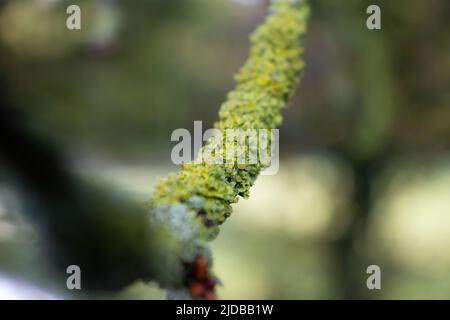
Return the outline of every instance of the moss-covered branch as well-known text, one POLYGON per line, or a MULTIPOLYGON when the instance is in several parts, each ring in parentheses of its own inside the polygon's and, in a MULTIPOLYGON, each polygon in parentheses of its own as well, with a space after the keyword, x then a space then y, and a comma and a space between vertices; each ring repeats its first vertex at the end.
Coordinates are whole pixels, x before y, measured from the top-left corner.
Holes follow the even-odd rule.
MULTIPOLYGON (((195 298, 213 298, 214 278, 208 270, 212 262, 205 244, 219 233, 219 226, 231 213, 231 204, 236 203, 239 196, 248 197, 250 188, 264 167, 264 163, 242 165, 234 163, 230 164, 212 164, 204 159, 183 165, 179 173, 170 175, 158 183, 151 201, 151 212, 152 220, 172 231, 180 245, 180 270, 182 277, 172 283, 162 284, 167 287, 195 298)), ((309 10, 305 0, 277 0, 271 5, 267 19, 251 36, 250 58, 236 76, 237 87, 228 94, 227 100, 221 107, 216 128, 221 130, 232 129, 272 129, 280 125, 282 119, 281 110, 286 104, 293 92, 303 68, 303 62, 300 58, 302 51, 300 39, 305 32, 309 10)), ((223 145, 214 145, 216 152, 223 152, 223 145)), ((217 143, 211 139, 206 145, 217 143)))

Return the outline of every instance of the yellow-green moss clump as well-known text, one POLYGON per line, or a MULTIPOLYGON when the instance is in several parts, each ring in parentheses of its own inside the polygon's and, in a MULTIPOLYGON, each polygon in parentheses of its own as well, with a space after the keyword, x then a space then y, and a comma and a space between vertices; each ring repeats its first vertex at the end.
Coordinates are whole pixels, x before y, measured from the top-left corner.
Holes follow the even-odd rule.
MULTIPOLYGON (((306 22, 309 11, 305 0, 277 0, 271 5, 267 19, 251 36, 251 47, 249 59, 235 77, 237 84, 236 88, 228 94, 227 101, 220 107, 219 120, 214 126, 218 129, 273 129, 280 125, 282 118, 280 112, 293 92, 304 65, 300 57, 302 50, 300 39, 306 30, 306 22)), ((239 196, 248 197, 250 188, 265 165, 259 163, 250 165, 224 164, 190 163, 182 166, 179 173, 170 175, 159 182, 153 195, 151 204, 154 220, 167 224, 187 243, 196 242, 195 249, 183 250, 183 259, 188 261, 196 255, 195 250, 202 246, 201 243, 214 237, 218 232, 218 227, 231 214, 231 204, 237 202, 239 196)))

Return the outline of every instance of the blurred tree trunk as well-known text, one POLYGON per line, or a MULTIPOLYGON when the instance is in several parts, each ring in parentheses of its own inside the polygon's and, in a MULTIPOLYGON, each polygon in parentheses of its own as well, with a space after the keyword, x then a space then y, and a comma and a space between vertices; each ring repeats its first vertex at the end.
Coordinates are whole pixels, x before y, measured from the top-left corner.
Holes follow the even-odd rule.
POLYGON ((367 248, 366 243, 367 233, 373 205, 373 187, 375 179, 379 174, 389 154, 386 152, 382 152, 368 159, 359 159, 345 152, 342 152, 343 157, 352 170, 353 176, 353 190, 349 210, 350 221, 345 233, 333 243, 334 252, 338 266, 338 273, 337 277, 340 284, 341 294, 341 298, 346 299, 363 299, 370 298, 366 284, 367 277, 366 268, 372 264, 377 264, 376 261, 367 261, 367 252, 362 252, 367 248))

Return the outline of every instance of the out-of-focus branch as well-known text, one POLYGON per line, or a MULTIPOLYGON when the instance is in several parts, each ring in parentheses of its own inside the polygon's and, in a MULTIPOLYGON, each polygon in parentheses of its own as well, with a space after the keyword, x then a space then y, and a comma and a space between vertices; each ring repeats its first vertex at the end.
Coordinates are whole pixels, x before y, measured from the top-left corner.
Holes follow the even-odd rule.
POLYGON ((81 266, 83 277, 83 293, 94 291, 117 290, 137 279, 155 279, 161 283, 176 282, 178 271, 171 268, 176 265, 171 259, 172 254, 176 255, 176 244, 170 235, 153 227, 149 221, 147 211, 140 205, 131 203, 126 198, 84 181, 65 168, 64 162, 57 151, 28 130, 17 113, 8 106, 6 84, 2 83, 0 97, 0 161, 5 172, 16 187, 22 199, 23 211, 40 232, 44 251, 50 256, 54 266, 53 274, 55 279, 60 279, 61 288, 65 290, 66 267, 73 264, 81 266))

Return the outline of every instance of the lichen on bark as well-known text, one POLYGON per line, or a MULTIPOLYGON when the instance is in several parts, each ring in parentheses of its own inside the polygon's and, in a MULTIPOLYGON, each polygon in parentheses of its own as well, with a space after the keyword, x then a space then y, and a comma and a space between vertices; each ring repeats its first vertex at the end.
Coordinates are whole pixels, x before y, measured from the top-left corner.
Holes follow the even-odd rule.
MULTIPOLYGON (((195 298, 209 298, 208 292, 212 291, 211 279, 214 278, 210 272, 199 279, 192 275, 192 264, 198 263, 198 257, 205 257, 209 266, 212 262, 205 243, 218 235, 219 227, 231 214, 231 204, 236 203, 239 197, 248 197, 250 189, 260 172, 266 165, 262 163, 239 165, 235 163, 210 164, 205 161, 196 161, 182 165, 179 173, 173 173, 159 181, 152 196, 150 208, 151 219, 169 229, 180 244, 180 265, 182 276, 179 280, 164 286, 174 289, 185 289, 195 298), (204 293, 200 288, 199 282, 205 284, 204 293)), ((309 8, 305 0, 275 0, 270 7, 268 16, 265 21, 251 36, 250 57, 235 77, 237 87, 227 95, 227 99, 221 106, 215 128, 224 131, 228 129, 273 129, 280 125, 282 119, 281 110, 292 95, 304 67, 301 55, 303 48, 300 40, 306 31, 309 8)), ((220 144, 215 146, 219 152, 225 147, 220 144)), ((206 146, 215 142, 211 139, 206 146)))

